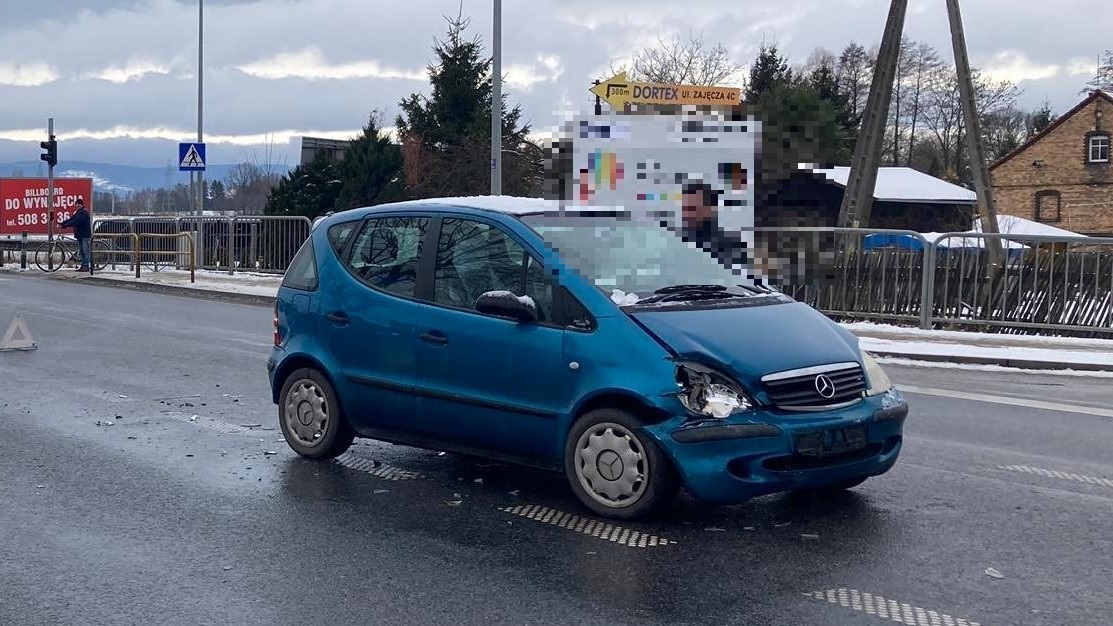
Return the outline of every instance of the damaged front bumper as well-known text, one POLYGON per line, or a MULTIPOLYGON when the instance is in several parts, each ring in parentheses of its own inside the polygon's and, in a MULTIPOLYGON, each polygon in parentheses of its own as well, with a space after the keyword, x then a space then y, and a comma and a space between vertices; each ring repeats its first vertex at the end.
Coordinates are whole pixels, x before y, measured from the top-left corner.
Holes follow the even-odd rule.
POLYGON ((660 423, 646 426, 645 430, 672 459, 689 492, 698 499, 722 503, 736 503, 770 493, 814 488, 884 473, 895 463, 902 447, 903 425, 909 409, 902 395, 895 389, 875 397, 865 398, 853 406, 826 412, 798 413, 759 409, 721 420, 709 420, 693 424, 687 416, 679 415, 660 423))

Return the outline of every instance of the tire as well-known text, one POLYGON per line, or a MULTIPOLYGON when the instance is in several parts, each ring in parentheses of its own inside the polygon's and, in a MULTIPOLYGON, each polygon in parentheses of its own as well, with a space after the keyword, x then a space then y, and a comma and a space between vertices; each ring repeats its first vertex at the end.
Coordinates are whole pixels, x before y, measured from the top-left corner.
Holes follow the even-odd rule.
POLYGON ((105 269, 109 263, 113 251, 111 247, 108 243, 101 240, 93 240, 91 246, 92 266, 94 270, 101 271, 105 269))
POLYGON ((345 452, 351 445, 356 435, 344 417, 335 393, 327 378, 315 369, 303 368, 291 373, 284 382, 280 396, 278 410, 280 427, 288 445, 301 456, 313 459, 331 459, 345 452))
POLYGON ((66 263, 69 251, 66 247, 57 242, 45 242, 36 248, 34 255, 35 264, 42 272, 53 272, 58 270, 66 263), (56 264, 54 261, 55 255, 61 259, 56 264))
POLYGON ((583 415, 572 427, 565 445, 565 472, 572 490, 583 505, 602 516, 619 519, 635 519, 656 513, 675 499, 680 483, 678 475, 670 460, 649 437, 642 433, 640 421, 627 411, 611 408, 601 408, 583 415))

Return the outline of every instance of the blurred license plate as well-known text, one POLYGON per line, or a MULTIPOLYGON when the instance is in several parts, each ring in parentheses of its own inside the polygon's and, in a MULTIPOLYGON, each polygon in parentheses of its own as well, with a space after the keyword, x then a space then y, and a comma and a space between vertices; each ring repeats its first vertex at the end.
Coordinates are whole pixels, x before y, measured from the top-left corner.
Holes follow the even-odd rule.
POLYGON ((813 431, 796 434, 795 439, 795 447, 798 454, 808 456, 829 456, 857 450, 867 447, 867 434, 865 425, 848 427, 813 431))

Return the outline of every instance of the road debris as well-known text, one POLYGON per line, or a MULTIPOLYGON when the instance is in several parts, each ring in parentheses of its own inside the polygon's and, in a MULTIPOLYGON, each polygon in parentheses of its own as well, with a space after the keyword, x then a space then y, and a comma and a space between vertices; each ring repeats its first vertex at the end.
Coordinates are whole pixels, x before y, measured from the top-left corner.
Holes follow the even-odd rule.
POLYGON ((449 506, 459 506, 462 504, 462 500, 451 500, 444 502, 449 506))
POLYGON ((197 421, 197 420, 199 416, 197 415, 193 415, 190 417, 190 421, 193 422, 197 421))
POLYGON ((1006 576, 995 568, 988 568, 984 571, 986 575, 992 578, 998 579, 1002 579, 1006 576))
POLYGON ((717 527, 707 527, 704 531, 711 532, 725 532, 726 530, 725 528, 717 527))
POLYGON ((803 533, 799 536, 803 539, 808 540, 818 540, 820 535, 812 533, 803 533))
POLYGON ((389 490, 385 489, 376 489, 372 492, 375 494, 382 494, 389 493, 389 490))
POLYGON ((268 456, 270 455, 274 455, 278 454, 277 451, 273 451, 268 450, 263 453, 268 456))

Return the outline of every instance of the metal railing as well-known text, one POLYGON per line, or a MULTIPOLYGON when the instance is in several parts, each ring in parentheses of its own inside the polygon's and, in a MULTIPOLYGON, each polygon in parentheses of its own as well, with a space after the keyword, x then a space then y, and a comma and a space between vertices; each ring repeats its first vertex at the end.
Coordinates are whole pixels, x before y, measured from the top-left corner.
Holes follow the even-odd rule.
MULTIPOLYGON (((196 268, 226 270, 233 274, 236 270, 282 274, 311 231, 311 220, 300 216, 241 216, 236 217, 112 217, 95 219, 97 232, 133 232, 140 235, 190 233, 194 238, 196 268)), ((173 241, 160 241, 154 250, 145 250, 145 254, 172 252, 173 241)))
POLYGON ((910 230, 814 229, 757 229, 757 256, 769 259, 755 263, 775 287, 837 319, 915 323, 923 329, 942 327, 1018 333, 1050 332, 1054 334, 1113 337, 1113 238, 1080 237, 1072 238, 1018 234, 943 233, 930 240, 910 230), (993 265, 985 249, 988 239, 999 239, 1006 254, 1004 261, 993 265))
MULTIPOLYGON (((1091 336, 1113 336, 1113 238, 1068 238, 1019 234, 943 233, 930 240, 910 230, 819 228, 757 228, 746 237, 754 242, 752 271, 783 292, 837 319, 912 323, 922 328, 967 328, 1002 332, 1045 333, 1091 336), (992 237, 1004 242, 1005 261, 991 265, 984 243, 992 237)), ((194 238, 199 229, 205 241, 187 256, 170 237, 153 237, 141 247, 140 257, 167 256, 195 259, 197 267, 206 269, 282 273, 311 231, 311 220, 301 217, 243 216, 192 218, 99 218, 97 228, 146 235, 188 233, 194 238)))

